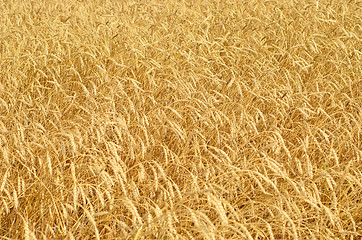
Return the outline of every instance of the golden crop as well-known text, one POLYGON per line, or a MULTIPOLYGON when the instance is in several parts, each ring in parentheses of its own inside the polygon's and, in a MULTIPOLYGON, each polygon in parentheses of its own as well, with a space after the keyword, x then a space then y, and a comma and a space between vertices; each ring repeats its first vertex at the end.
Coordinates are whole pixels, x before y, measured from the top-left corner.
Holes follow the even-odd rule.
POLYGON ((2 0, 0 7, 0 239, 275 239, 362 239, 362 1, 312 0, 307 1, 291 0, 262 1, 258 0, 141 0, 133 1, 101 0, 85 1, 68 0, 62 1, 48 0, 16 1, 2 0))

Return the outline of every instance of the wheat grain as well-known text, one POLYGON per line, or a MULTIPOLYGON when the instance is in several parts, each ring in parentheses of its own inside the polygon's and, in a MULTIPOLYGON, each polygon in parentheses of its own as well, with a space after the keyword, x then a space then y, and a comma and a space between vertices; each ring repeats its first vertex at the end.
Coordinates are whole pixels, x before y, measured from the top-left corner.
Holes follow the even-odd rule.
POLYGON ((99 229, 98 231, 97 225, 92 214, 86 209, 85 208, 83 209, 89 221, 92 225, 94 229, 96 239, 99 240, 100 238, 99 233, 99 229))
POLYGON ((8 171, 7 170, 3 176, 3 177, 0 187, 0 191, 1 193, 4 189, 7 181, 8 175, 8 171))
POLYGON ((25 219, 24 221, 24 239, 26 240, 30 240, 31 233, 29 229, 28 223, 25 219))
POLYGON ((214 205, 215 208, 220 217, 221 221, 222 224, 226 226, 227 224, 228 226, 228 219, 226 215, 225 209, 223 207, 221 203, 213 194, 210 193, 208 194, 207 195, 212 205, 214 205))
POLYGON ((127 197, 124 201, 125 206, 126 206, 133 215, 133 220, 136 225, 141 225, 143 223, 142 219, 139 214, 137 210, 132 201, 128 198, 127 197))

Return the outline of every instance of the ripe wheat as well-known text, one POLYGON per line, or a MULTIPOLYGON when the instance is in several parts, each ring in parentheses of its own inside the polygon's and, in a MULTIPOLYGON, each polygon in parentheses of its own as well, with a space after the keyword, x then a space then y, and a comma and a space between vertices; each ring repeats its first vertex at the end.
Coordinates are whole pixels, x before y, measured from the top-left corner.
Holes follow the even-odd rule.
POLYGON ((0 2, 0 197, 0 237, 6 239, 279 239, 362 239, 362 61, 362 33, 361 2, 326 0, 291 1, 227 0, 165 1, 161 0, 117 1, 97 0, 93 1, 55 0, 14 1, 4 0, 0 2))

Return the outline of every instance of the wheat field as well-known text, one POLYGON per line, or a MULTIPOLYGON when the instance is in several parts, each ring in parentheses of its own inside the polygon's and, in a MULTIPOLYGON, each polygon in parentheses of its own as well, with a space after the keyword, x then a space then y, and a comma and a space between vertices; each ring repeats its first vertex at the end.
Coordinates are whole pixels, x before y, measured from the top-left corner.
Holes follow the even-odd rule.
POLYGON ((50 0, 16 1, 4 0, 0 2, 0 140, 0 239, 208 239, 362 239, 362 1, 312 0, 307 1, 289 0, 262 1, 258 0, 148 0, 128 1, 106 0, 82 1, 70 0, 60 1, 50 0))

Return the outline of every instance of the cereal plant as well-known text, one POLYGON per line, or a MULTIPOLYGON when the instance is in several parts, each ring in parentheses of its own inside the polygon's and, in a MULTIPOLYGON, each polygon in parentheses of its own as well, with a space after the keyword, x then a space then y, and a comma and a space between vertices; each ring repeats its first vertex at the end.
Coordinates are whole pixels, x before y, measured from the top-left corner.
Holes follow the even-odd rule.
POLYGON ((207 239, 362 239, 362 5, 361 1, 311 0, 306 1, 288 0, 263 1, 259 0, 168 0, 92 0, 50 0, 15 1, 3 0, 0 4, 0 152, 0 239, 207 239))

